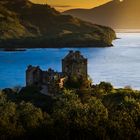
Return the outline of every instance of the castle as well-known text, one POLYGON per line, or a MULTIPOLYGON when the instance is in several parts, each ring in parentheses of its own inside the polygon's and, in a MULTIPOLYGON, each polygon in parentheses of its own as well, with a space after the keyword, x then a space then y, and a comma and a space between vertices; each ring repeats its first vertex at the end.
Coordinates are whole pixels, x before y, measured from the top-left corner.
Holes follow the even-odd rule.
POLYGON ((49 94, 57 92, 57 89, 63 87, 64 80, 68 77, 76 77, 78 78, 83 77, 87 78, 87 59, 78 51, 69 51, 69 52, 62 60, 62 72, 57 72, 49 68, 47 71, 42 71, 38 65, 37 67, 29 65, 26 71, 26 86, 36 86, 41 87, 41 92, 44 94, 49 94))

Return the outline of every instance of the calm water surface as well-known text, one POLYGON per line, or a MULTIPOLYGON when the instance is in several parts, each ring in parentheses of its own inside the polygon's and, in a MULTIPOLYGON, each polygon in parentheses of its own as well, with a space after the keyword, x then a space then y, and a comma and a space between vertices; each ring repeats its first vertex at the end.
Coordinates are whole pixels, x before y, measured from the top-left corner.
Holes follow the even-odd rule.
MULTIPOLYGON (((88 71, 91 78, 93 79, 94 83, 99 83, 100 81, 104 81, 111 82, 115 87, 119 87, 130 86, 137 89, 140 89, 140 33, 121 33, 116 35, 122 39, 116 40, 113 43, 115 47, 107 48, 83 48, 81 49, 77 48, 72 50, 80 50, 84 56, 88 58, 88 71)), ((0 54, 0 88, 19 86, 24 86, 25 84, 25 73, 26 67, 30 64, 34 65, 38 65, 44 70, 49 68, 49 67, 53 68, 58 71, 61 71, 61 59, 67 54, 70 49, 32 49, 22 52, 5 52, 1 51, 0 54)))

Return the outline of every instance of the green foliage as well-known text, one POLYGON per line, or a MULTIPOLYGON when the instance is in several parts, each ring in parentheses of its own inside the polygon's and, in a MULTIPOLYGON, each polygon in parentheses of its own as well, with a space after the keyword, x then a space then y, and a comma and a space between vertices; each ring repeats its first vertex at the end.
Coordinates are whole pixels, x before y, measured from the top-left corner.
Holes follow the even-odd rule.
POLYGON ((17 97, 18 101, 20 101, 24 100, 26 102, 30 102, 36 106, 42 108, 42 110, 49 112, 53 111, 52 110, 52 105, 53 107, 54 98, 53 100, 50 96, 44 95, 40 93, 40 89, 36 88, 38 87, 32 86, 30 87, 26 87, 21 89, 17 97))
POLYGON ((110 83, 101 82, 99 85, 95 85, 89 88, 83 89, 84 88, 72 90, 65 88, 56 96, 49 98, 46 96, 39 93, 39 89, 35 87, 28 87, 21 89, 21 91, 18 90, 6 89, 0 92, 0 139, 37 139, 37 138, 41 139, 70 140, 70 139, 79 140, 83 139, 84 140, 97 139, 112 140, 132 140, 130 139, 139 140, 140 138, 140 91, 136 91, 131 89, 114 89, 110 83))
POLYGON ((101 134, 103 128, 105 132, 105 129, 103 123, 105 123, 108 117, 108 113, 107 110, 101 102, 101 101, 93 97, 87 102, 83 104, 76 94, 71 91, 65 91, 65 93, 61 96, 59 97, 57 103, 56 101, 56 106, 54 109, 53 118, 54 116, 54 123, 57 124, 58 130, 57 133, 59 134, 63 133, 64 136, 66 134, 70 139, 70 137, 74 137, 75 133, 79 136, 79 139, 83 139, 82 138, 84 134, 85 136, 87 131, 89 133, 86 137, 90 138, 90 136, 103 138, 103 134, 101 134), (60 128, 62 127, 61 131, 64 129, 64 131, 62 132, 59 132, 59 128, 60 128), (96 128, 98 130, 98 134, 96 130, 96 128))
POLYGON ((109 123, 109 129, 110 133, 112 137, 110 138, 115 139, 117 138, 118 139, 128 140, 129 138, 130 140, 132 139, 136 139, 135 133, 136 129, 135 124, 132 117, 131 117, 129 113, 124 111, 125 110, 120 110, 122 111, 117 111, 111 114, 110 113, 109 120, 110 120, 109 123), (114 133, 115 131, 115 135, 112 135, 114 133))
POLYGON ((64 87, 65 86, 66 88, 73 89, 89 89, 91 84, 91 81, 86 79, 87 78, 74 76, 72 77, 70 77, 66 79, 64 87))
POLYGON ((112 83, 102 82, 98 85, 99 89, 101 89, 105 92, 108 93, 112 91, 113 90, 113 86, 110 84, 112 83))
POLYGON ((36 108, 32 105, 34 104, 29 103, 21 102, 18 107, 17 109, 19 114, 19 122, 22 122, 23 127, 27 129, 31 129, 35 128, 39 126, 41 121, 43 120, 43 114, 41 110, 42 109, 36 108))
POLYGON ((41 109, 37 108, 30 103, 20 102, 22 103, 15 103, 7 100, 5 96, 1 94, 0 103, 0 139, 12 139, 17 138, 23 136, 23 134, 28 133, 27 131, 31 129, 33 129, 39 126, 41 122, 42 120, 43 122, 43 111, 42 113, 41 109))

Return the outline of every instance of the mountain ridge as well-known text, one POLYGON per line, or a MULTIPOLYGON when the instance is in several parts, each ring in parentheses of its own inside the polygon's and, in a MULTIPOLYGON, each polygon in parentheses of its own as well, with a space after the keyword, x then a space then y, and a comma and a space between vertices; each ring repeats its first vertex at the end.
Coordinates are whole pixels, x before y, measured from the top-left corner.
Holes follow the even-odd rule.
POLYGON ((140 9, 140 1, 138 0, 124 0, 121 2, 118 0, 112 0, 114 1, 107 2, 107 3, 91 9, 74 9, 66 11, 62 14, 69 14, 75 17, 77 17, 90 22, 100 24, 105 26, 109 26, 115 29, 140 29, 140 21, 139 17, 140 9))

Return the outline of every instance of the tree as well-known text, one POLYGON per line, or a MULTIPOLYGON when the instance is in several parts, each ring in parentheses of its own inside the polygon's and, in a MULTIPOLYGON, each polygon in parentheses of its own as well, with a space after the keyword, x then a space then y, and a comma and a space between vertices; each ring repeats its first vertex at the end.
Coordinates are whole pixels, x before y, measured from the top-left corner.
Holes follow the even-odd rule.
POLYGON ((67 88, 72 89, 86 89, 90 88, 91 84, 91 80, 86 79, 88 78, 82 77, 78 77, 74 76, 72 77, 68 77, 66 81, 65 82, 64 86, 67 88))
POLYGON ((109 117, 109 123, 108 127, 109 125, 108 132, 109 134, 111 139, 118 140, 118 139, 127 140, 136 139, 136 137, 135 133, 136 129, 135 124, 132 117, 130 116, 128 112, 121 110, 115 112, 114 113, 112 112, 109 117))
POLYGON ((112 91, 113 89, 113 85, 112 87, 111 83, 106 82, 102 82, 98 85, 99 89, 101 89, 107 93, 112 91))
POLYGON ((22 122, 23 127, 26 129, 30 129, 38 127, 43 120, 43 114, 40 108, 37 108, 32 105, 34 104, 29 103, 21 102, 17 108, 18 116, 19 114, 19 120, 17 121, 22 122))
POLYGON ((103 133, 103 129, 105 133, 105 130, 103 123, 108 119, 108 114, 107 110, 101 102, 101 101, 95 98, 92 98, 86 103, 85 104, 81 102, 81 101, 76 94, 71 91, 65 91, 61 97, 60 96, 57 102, 53 113, 54 123, 57 124, 57 128, 59 135, 68 136, 69 138, 74 137, 81 138, 81 139, 85 137, 98 137, 102 138, 106 135, 103 133), (64 130, 63 132, 60 130, 64 130))

